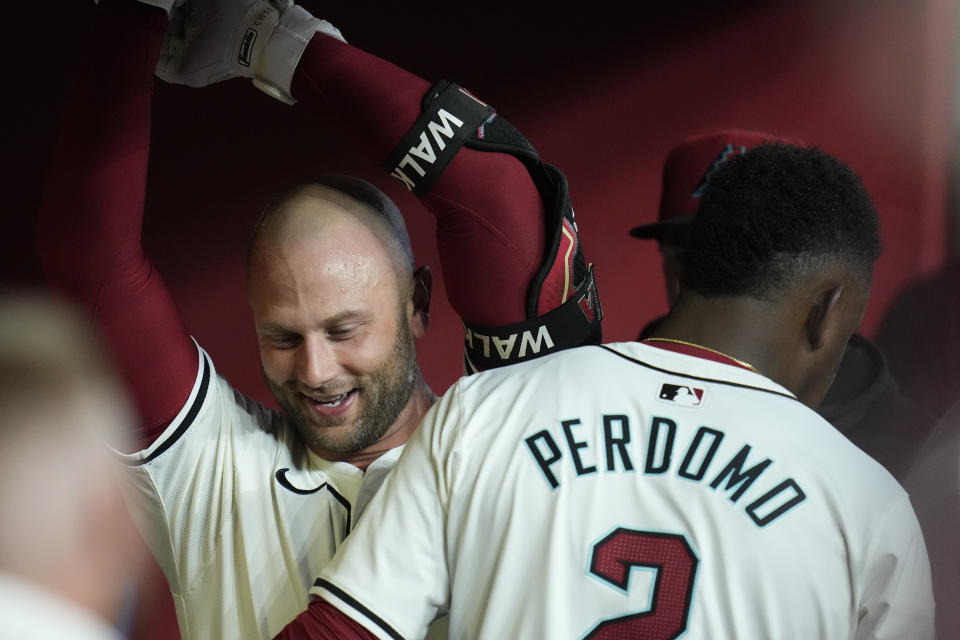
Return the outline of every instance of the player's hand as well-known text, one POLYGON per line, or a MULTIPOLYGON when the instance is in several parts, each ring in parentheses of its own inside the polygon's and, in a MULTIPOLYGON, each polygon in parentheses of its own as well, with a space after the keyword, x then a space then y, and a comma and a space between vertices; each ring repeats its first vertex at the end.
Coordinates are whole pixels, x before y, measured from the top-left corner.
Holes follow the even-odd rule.
POLYGON ((317 19, 290 0, 187 0, 184 6, 174 11, 157 67, 157 75, 168 82, 200 87, 234 77, 252 78, 255 85, 274 97, 288 103, 294 102, 290 94, 290 83, 296 66, 311 37, 318 31, 343 40, 338 30, 328 22, 317 19))

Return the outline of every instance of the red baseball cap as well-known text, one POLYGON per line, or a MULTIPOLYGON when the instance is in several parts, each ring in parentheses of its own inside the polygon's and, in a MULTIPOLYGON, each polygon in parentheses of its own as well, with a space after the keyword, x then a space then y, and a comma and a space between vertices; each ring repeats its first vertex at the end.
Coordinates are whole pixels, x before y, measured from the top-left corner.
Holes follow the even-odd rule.
POLYGON ((630 230, 630 235, 639 238, 657 238, 668 228, 689 223, 698 209, 701 196, 713 173, 729 159, 764 143, 777 143, 803 145, 800 141, 758 131, 735 129, 728 129, 716 132, 694 136, 686 139, 673 148, 668 155, 664 165, 659 213, 657 222, 635 227, 630 230))

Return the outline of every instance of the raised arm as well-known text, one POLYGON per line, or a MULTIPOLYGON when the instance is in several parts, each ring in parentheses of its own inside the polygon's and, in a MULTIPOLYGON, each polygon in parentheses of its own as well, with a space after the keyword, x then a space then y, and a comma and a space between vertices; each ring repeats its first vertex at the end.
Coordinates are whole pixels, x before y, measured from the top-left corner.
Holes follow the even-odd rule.
MULTIPOLYGON (((493 326, 513 323, 526 319, 526 291, 545 254, 546 234, 542 200, 526 168, 515 156, 462 148, 422 198, 425 207, 436 217, 438 242, 448 298, 460 316, 474 323, 493 326)), ((311 39, 297 68, 292 87, 293 95, 328 117, 333 114, 345 122, 370 159, 383 164, 422 114, 421 104, 431 87, 430 83, 384 60, 319 32, 311 39)), ((411 182, 420 178, 417 168, 407 164, 395 173, 411 182)), ((430 151, 436 153, 436 141, 429 138, 430 151)), ((423 170, 428 163, 420 158, 417 166, 423 170)))
POLYGON ((252 77, 259 87, 284 101, 300 100, 345 122, 369 157, 421 198, 437 220, 439 250, 449 301, 467 325, 467 369, 484 369, 541 355, 569 346, 599 342, 601 312, 590 268, 583 255, 563 173, 541 161, 532 145, 491 107, 450 83, 432 84, 379 58, 345 43, 336 29, 283 0, 210 0, 212 20, 183 30, 182 54, 163 60, 157 72, 167 80, 198 86, 235 76, 252 77))
POLYGON ((38 230, 39 253, 49 284, 85 307, 104 336, 132 392, 142 417, 141 447, 155 439, 183 406, 197 377, 198 351, 183 326, 172 300, 157 271, 141 251, 141 231, 146 185, 154 69, 167 20, 162 10, 126 0, 103 0, 96 10, 96 25, 90 36, 90 53, 79 63, 77 75, 64 102, 62 117, 42 200, 38 230))

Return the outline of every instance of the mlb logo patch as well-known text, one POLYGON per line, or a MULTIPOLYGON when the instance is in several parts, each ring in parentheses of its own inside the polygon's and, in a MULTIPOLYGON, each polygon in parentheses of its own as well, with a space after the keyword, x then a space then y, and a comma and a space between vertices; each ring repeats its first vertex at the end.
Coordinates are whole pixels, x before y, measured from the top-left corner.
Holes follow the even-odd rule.
POLYGON ((703 389, 688 386, 665 383, 661 386, 658 398, 659 400, 679 405, 685 406, 698 407, 702 404, 704 393, 703 389))

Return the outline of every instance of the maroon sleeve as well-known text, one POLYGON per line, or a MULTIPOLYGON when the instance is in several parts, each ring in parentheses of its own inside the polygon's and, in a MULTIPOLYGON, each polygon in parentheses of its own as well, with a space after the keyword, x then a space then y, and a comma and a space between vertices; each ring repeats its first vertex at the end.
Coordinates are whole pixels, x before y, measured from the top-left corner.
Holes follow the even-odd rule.
MULTIPOLYGON (((448 299, 461 318, 477 325, 498 326, 526 320, 526 291, 543 260, 546 244, 543 205, 537 190, 525 167, 512 155, 462 148, 423 199, 424 205, 436 217, 438 245, 448 299)), ((308 45, 295 73, 292 90, 294 97, 337 116, 351 128, 359 144, 376 163, 383 162, 419 117, 421 100, 432 85, 384 60, 328 36, 316 34, 308 45)))
POLYGON ((302 613, 292 622, 286 626, 274 640, 376 640, 377 637, 322 598, 313 598, 307 610, 302 613))
POLYGON ((79 65, 78 73, 67 95, 42 198, 38 229, 38 250, 49 284, 88 309, 125 377, 142 417, 141 447, 152 442, 186 402, 197 375, 198 354, 158 273, 142 252, 140 238, 146 186, 153 74, 167 18, 161 10, 132 2, 105 2, 98 9, 90 53, 79 65))

